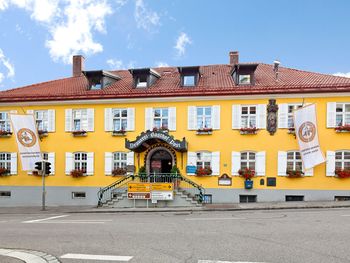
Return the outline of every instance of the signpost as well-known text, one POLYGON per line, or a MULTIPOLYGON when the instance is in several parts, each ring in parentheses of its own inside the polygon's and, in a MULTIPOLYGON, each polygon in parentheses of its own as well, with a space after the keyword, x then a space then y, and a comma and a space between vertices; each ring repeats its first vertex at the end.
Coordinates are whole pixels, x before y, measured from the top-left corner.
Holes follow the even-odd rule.
POLYGON ((129 191, 128 195, 128 199, 140 199, 144 200, 149 199, 151 198, 151 194, 149 193, 130 193, 129 191))
POLYGON ((146 200, 147 202, 147 208, 148 206, 148 200, 151 199, 153 203, 157 203, 158 200, 162 200, 165 201, 170 200, 174 200, 174 184, 172 183, 129 183, 128 186, 128 194, 127 192, 128 199, 133 199, 134 201, 134 208, 135 206, 135 200, 146 200))

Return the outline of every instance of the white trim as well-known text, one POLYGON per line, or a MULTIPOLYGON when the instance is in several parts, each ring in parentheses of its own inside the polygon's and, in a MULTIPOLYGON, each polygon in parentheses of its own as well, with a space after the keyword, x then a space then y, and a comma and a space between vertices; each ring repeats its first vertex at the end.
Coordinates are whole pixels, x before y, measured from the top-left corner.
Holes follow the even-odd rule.
POLYGON ((350 97, 350 92, 333 93, 306 93, 284 94, 268 94, 258 95, 254 94, 246 95, 240 95, 234 96, 230 95, 220 96, 193 96, 175 97, 163 97, 141 98, 108 99, 76 100, 63 100, 41 101, 11 102, 0 102, 0 106, 12 106, 14 105, 19 107, 23 106, 56 105, 73 105, 80 104, 78 105, 101 104, 129 104, 153 102, 178 102, 201 101, 212 101, 239 100, 280 99, 296 98, 300 100, 302 98, 309 98, 342 97, 350 97))
POLYGON ((112 152, 105 152, 105 175, 111 175, 112 173, 112 152))

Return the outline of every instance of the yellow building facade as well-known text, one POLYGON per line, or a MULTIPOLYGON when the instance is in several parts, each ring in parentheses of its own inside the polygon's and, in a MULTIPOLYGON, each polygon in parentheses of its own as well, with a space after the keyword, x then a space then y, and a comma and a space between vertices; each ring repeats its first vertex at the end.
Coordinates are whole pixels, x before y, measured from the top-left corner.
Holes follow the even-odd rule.
MULTIPOLYGON (((116 169, 130 169, 126 173, 137 173, 141 167, 145 167, 147 173, 154 175, 168 173, 176 165, 182 175, 205 189, 205 202, 220 203, 311 200, 329 200, 349 198, 350 179, 338 175, 337 171, 347 172, 350 168, 350 134, 346 128, 350 123, 350 79, 311 73, 302 74, 298 71, 289 69, 257 64, 255 69, 233 61, 238 53, 231 54, 231 60, 223 72, 215 66, 205 66, 197 68, 168 68, 127 72, 115 71, 111 77, 123 79, 128 74, 129 84, 139 93, 106 97, 98 93, 112 87, 115 83, 91 89, 91 76, 87 73, 60 81, 55 81, 22 88, 12 91, 0 92, 0 123, 2 134, 0 140, 0 167, 8 169, 0 178, 0 205, 40 205, 42 178, 22 170, 15 139, 8 122, 9 113, 34 114, 41 136, 40 148, 52 165, 52 174, 46 178, 48 205, 97 205, 97 191, 127 175, 111 176, 116 169), (296 138, 293 133, 292 111, 305 104, 316 104, 319 139, 321 147, 327 161, 310 171, 303 171, 296 138), (161 79, 171 78, 176 79, 178 87, 156 95, 149 95, 147 89, 151 90, 156 84, 159 90, 168 88, 166 83, 159 83, 161 79), (245 180, 238 172, 248 167, 255 172, 252 189, 245 189, 245 180), (75 85, 76 79, 81 79, 88 94, 83 99, 78 92, 69 92, 70 80, 75 85), (209 85, 211 74, 222 80, 232 79, 227 88, 209 85), (136 87, 144 75, 148 76, 159 75, 155 80, 146 79, 146 87, 136 87), (195 174, 201 168, 210 168, 211 174, 199 176, 195 174), (269 115, 275 113, 275 131, 271 131, 269 115), (51 89, 66 89, 54 96, 44 93, 51 89), (84 176, 72 177, 72 170, 83 170, 84 176), (302 171, 301 176, 297 178, 287 175, 293 171, 302 171), (250 76, 249 83, 240 83, 240 76, 250 76), (142 139, 145 134, 151 135, 153 131, 158 137, 142 139), (263 83, 265 78, 271 78, 272 85, 263 83), (278 107, 270 113, 271 102, 278 107), (183 141, 183 148, 174 145, 183 141), (193 81, 189 87, 183 81, 193 81), (30 100, 26 94, 32 95, 30 100), (169 135, 173 142, 169 143, 169 135)), ((108 74, 94 72, 92 79, 104 79, 108 74)))

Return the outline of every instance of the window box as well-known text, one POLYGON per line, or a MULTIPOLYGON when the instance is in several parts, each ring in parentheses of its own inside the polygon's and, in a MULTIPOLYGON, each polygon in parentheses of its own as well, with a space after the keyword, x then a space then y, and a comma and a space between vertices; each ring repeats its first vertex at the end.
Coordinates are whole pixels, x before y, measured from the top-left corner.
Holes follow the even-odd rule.
POLYGON ((342 126, 339 126, 335 128, 335 131, 338 133, 345 133, 350 132, 350 125, 346 125, 342 126))
POLYGON ((87 136, 87 132, 83 130, 76 130, 78 131, 73 131, 72 134, 74 137, 82 137, 87 136))
POLYGON ((70 174, 73 178, 77 178, 86 176, 86 171, 84 170, 79 169, 75 169, 71 171, 70 174))
POLYGON ((47 137, 48 135, 48 131, 46 130, 38 130, 38 134, 40 138, 47 137))
POLYGON ((202 168, 201 166, 201 168, 197 168, 195 174, 200 177, 201 176, 208 176, 212 174, 212 169, 209 167, 202 168))
POLYGON ((300 178, 304 176, 304 172, 303 172, 300 170, 287 170, 286 173, 289 178, 300 178))
POLYGON ((0 167, 0 177, 10 176, 8 175, 10 175, 10 171, 8 169, 0 167))
POLYGON ((200 128, 199 130, 198 128, 196 134, 199 135, 208 135, 212 134, 213 130, 212 128, 200 128))
POLYGON ((295 128, 294 127, 290 127, 289 129, 288 127, 288 134, 296 135, 295 134, 295 128))
POLYGON ((251 127, 246 127, 248 128, 241 128, 240 130, 240 134, 245 135, 253 135, 257 134, 257 131, 260 130, 255 127, 249 128, 251 127))
POLYGON ((12 132, 4 130, 0 130, 0 137, 10 137, 12 134, 12 132))
POLYGON ((127 172, 128 171, 124 168, 117 168, 113 170, 112 171, 112 176, 125 176, 127 172))
POLYGON ((247 180, 249 180, 255 176, 255 170, 248 168, 244 168, 246 169, 242 169, 238 170, 238 174, 247 180))
POLYGON ((168 133, 169 131, 169 130, 167 126, 162 126, 159 128, 155 127, 151 130, 154 132, 161 132, 168 133))
POLYGON ((126 136, 126 131, 122 129, 122 130, 113 131, 112 134, 112 136, 126 136))
POLYGON ((350 178, 350 169, 336 169, 335 171, 335 175, 339 178, 350 178))

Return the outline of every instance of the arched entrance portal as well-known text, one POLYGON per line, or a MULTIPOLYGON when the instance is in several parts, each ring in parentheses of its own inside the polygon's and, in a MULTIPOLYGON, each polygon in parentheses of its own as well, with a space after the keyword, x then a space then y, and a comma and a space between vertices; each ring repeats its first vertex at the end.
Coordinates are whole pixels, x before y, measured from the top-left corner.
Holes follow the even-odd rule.
POLYGON ((168 174, 170 173, 173 166, 176 165, 176 155, 175 151, 169 146, 164 144, 159 144, 153 145, 149 150, 145 152, 145 166, 148 174, 168 174))

